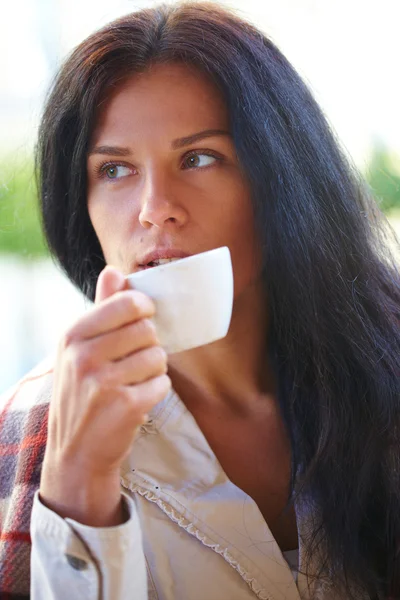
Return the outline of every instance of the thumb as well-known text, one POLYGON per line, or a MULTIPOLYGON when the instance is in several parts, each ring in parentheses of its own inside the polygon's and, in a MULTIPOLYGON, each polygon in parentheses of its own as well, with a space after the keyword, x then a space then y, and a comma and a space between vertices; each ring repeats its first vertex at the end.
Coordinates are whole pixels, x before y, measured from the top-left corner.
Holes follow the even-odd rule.
POLYGON ((122 272, 111 266, 106 266, 101 272, 98 278, 96 288, 95 305, 111 296, 115 293, 123 290, 127 288, 126 280, 122 272))

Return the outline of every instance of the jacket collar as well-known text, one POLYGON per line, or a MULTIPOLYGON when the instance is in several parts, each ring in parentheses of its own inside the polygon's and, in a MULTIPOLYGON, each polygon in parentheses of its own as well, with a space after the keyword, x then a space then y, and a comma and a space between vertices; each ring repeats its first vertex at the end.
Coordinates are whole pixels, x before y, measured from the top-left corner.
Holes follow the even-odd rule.
POLYGON ((175 392, 171 391, 168 395, 150 414, 150 421, 140 429, 131 452, 122 469, 122 485, 140 494, 156 504, 175 522, 223 557, 242 577, 261 600, 299 600, 300 596, 291 572, 261 513, 253 499, 229 480, 193 417, 175 392))

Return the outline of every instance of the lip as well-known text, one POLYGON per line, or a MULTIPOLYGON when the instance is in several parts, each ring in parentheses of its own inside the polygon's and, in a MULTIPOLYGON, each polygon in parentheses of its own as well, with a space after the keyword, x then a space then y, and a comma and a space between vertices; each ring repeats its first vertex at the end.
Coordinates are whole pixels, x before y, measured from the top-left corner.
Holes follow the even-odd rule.
POLYGON ((137 261, 137 265, 139 269, 149 268, 148 266, 150 262, 161 259, 180 258, 185 258, 191 256, 191 254, 182 250, 178 249, 166 248, 157 248, 145 254, 137 261))

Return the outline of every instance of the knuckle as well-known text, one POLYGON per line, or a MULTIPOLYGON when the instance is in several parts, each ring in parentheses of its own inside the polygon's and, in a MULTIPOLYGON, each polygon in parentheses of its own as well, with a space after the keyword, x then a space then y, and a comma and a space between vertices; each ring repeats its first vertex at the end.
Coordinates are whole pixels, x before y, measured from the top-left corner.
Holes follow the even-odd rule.
POLYGON ((140 400, 141 400, 139 391, 138 386, 134 385, 128 387, 124 387, 121 391, 119 397, 123 404, 126 405, 127 409, 134 412, 137 411, 140 404, 140 400))
POLYGON ((162 381, 165 386, 169 389, 171 389, 172 385, 172 382, 170 377, 166 374, 165 374, 160 377, 162 377, 162 381))
POLYGON ((166 375, 159 375, 141 384, 129 386, 129 390, 126 389, 126 394, 125 399, 127 403, 128 407, 132 414, 138 415, 142 415, 149 412, 153 407, 165 397, 171 388, 171 379, 166 375))
POLYGON ((158 384, 160 399, 164 398, 167 393, 168 393, 172 386, 171 380, 170 378, 167 374, 163 374, 158 377, 158 384))
POLYGON ((136 296, 134 292, 128 293, 121 293, 120 298, 120 302, 123 311, 129 314, 130 316, 135 317, 139 314, 139 307, 138 302, 136 296))
POLYGON ((133 398, 134 398, 135 394, 134 386, 130 386, 130 389, 126 386, 120 386, 117 390, 117 395, 119 402, 123 402, 121 403, 130 407, 131 407, 133 398))
POLYGON ((130 316, 136 315, 136 304, 135 297, 130 293, 126 291, 118 291, 111 297, 108 300, 109 305, 116 311, 124 315, 128 314, 130 316))
POLYGON ((153 300, 146 294, 140 291, 136 290, 132 290, 131 293, 133 293, 135 298, 136 303, 140 306, 141 310, 146 309, 146 312, 151 312, 149 313, 154 314, 155 310, 155 306, 153 300))
POLYGON ((64 332, 61 337, 59 343, 59 350, 64 351, 70 348, 74 344, 76 340, 76 336, 74 328, 71 328, 64 332))
POLYGON ((146 318, 142 320, 145 331, 150 337, 152 339, 157 337, 155 324, 154 323, 150 318, 146 318))
POLYGON ((151 299, 144 294, 138 291, 134 290, 130 290, 121 293, 121 301, 123 306, 123 310, 125 311, 134 318, 144 314, 145 312, 148 313, 152 303, 151 299))
POLYGON ((97 371, 93 377, 96 381, 97 386, 103 390, 107 391, 111 389, 115 389, 119 382, 118 374, 112 365, 104 365, 101 369, 97 371))
POLYGON ((97 400, 102 391, 100 378, 94 375, 90 375, 85 378, 83 385, 83 388, 82 388, 84 395, 89 403, 93 403, 97 402, 97 400))
POLYGON ((72 367, 73 371, 80 378, 84 377, 88 373, 92 371, 94 366, 93 358, 90 352, 84 346, 80 345, 81 346, 73 345, 75 346, 70 346, 68 350, 67 359, 72 367))
POLYGON ((157 340, 156 329, 154 323, 148 318, 144 318, 134 324, 133 328, 134 334, 137 339, 147 343, 155 343, 157 340))
POLYGON ((144 351, 144 359, 147 365, 152 368, 157 370, 161 367, 164 368, 166 361, 166 354, 164 350, 161 346, 153 346, 144 351))
POLYGON ((167 360, 167 354, 165 350, 160 346, 155 346, 151 349, 153 350, 154 358, 155 362, 163 366, 166 366, 167 360))
POLYGON ((147 348, 141 351, 140 351, 138 356, 142 371, 144 371, 144 373, 147 373, 152 371, 154 367, 154 359, 153 348, 147 348))

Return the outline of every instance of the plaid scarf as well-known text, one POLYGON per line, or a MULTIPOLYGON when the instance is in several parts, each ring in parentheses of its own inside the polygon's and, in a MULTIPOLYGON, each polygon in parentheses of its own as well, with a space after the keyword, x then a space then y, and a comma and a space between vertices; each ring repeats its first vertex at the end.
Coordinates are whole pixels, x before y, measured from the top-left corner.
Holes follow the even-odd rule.
MULTIPOLYGON (((11 396, 0 405, 0 458, 1 462, 0 493, 0 600, 28 600, 30 596, 30 553, 31 549, 30 522, 34 495, 40 484, 40 477, 47 437, 48 413, 53 381, 52 369, 38 375, 29 375, 23 379, 11 396), (21 388, 34 385, 25 395, 21 393, 21 388)), ((398 552, 392 572, 390 591, 387 600, 400 600, 400 551, 398 552)))
POLYGON ((1 466, 0 489, 0 599, 5 600, 21 600, 30 598, 30 553, 31 547, 30 522, 34 493, 39 488, 41 469, 47 437, 48 412, 52 385, 52 377, 49 372, 41 375, 24 378, 13 394, 0 407, 0 454, 1 466), (31 398, 30 405, 20 397, 21 386, 28 386, 36 380, 40 390, 36 398, 31 398))

